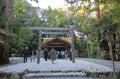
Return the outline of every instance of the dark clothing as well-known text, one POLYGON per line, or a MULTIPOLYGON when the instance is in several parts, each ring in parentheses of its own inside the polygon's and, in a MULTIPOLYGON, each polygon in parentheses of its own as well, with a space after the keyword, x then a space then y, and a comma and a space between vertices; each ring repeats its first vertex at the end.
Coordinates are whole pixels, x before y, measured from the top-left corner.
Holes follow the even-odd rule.
POLYGON ((71 51, 69 52, 70 56, 70 62, 72 59, 72 52, 71 51))
POLYGON ((62 57, 61 53, 60 51, 57 57, 59 59, 63 58, 62 57))
POLYGON ((48 55, 48 51, 46 50, 42 53, 44 53, 44 57, 45 61, 47 61, 48 55))
POLYGON ((24 58, 24 63, 26 63, 27 62, 28 50, 27 48, 24 48, 23 54, 24 58))

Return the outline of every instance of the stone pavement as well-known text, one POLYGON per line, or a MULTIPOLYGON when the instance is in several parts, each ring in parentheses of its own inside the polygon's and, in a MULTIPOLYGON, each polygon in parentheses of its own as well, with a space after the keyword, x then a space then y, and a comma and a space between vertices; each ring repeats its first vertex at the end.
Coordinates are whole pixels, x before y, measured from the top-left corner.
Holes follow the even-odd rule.
POLYGON ((63 59, 57 59, 55 62, 55 64, 53 64, 52 65, 51 60, 45 61, 45 60, 41 58, 40 62, 39 64, 35 62, 32 62, 28 61, 28 63, 19 63, 17 64, 4 67, 1 67, 0 69, 1 73, 2 71, 7 72, 21 72, 27 69, 27 70, 32 71, 41 71, 39 72, 46 71, 76 71, 91 72, 111 72, 114 71, 110 68, 106 66, 101 65, 87 61, 79 59, 80 58, 76 58, 76 62, 75 63, 71 63, 73 62, 68 60, 67 61, 63 59))
MULTIPOLYGON (((103 60, 94 59, 84 58, 76 58, 75 63, 71 63, 73 62, 68 60, 63 59, 59 59, 55 60, 55 64, 53 64, 52 65, 51 60, 46 61, 42 58, 41 57, 39 65, 35 60, 35 62, 30 62, 30 59, 27 63, 23 63, 23 58, 15 58, 10 62, 14 65, 9 64, 11 65, 1 66, 0 68, 0 72, 9 73, 19 73, 23 72, 27 70, 28 71, 25 75, 24 73, 24 79, 69 79, 67 78, 72 79, 97 79, 97 78, 99 76, 101 78, 98 78, 99 79, 104 79, 102 78, 101 77, 107 78, 105 76, 105 75, 110 74, 113 72, 112 67, 107 65, 113 65, 110 63, 112 63, 111 61, 103 60), (108 64, 106 65, 105 65, 106 63, 108 64), (95 78, 93 78, 94 76, 95 78), (15 64, 16 63, 18 64, 15 64), (65 78, 62 78, 63 77, 65 78), (90 78, 87 78, 88 77, 90 78)), ((119 66, 119 67, 115 67, 119 69, 120 67, 120 63, 120 62, 115 62, 116 66, 119 66)), ((115 72, 120 72, 119 70, 115 70, 117 71, 115 72)))

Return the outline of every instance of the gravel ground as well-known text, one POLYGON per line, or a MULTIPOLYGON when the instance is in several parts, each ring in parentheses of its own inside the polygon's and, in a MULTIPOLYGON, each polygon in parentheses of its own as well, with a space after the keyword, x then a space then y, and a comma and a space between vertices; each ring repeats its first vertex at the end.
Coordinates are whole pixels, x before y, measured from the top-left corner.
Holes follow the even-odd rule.
MULTIPOLYGON (((112 70, 112 62, 107 60, 94 59, 88 58, 77 58, 75 59, 76 63, 72 63, 72 61, 61 59, 55 61, 55 64, 53 64, 52 65, 51 60, 48 60, 47 62, 43 59, 41 57, 40 62, 39 64, 35 62, 31 62, 30 59, 28 58, 29 61, 27 63, 23 63, 23 58, 19 57, 19 58, 10 59, 11 64, 7 64, 7 65, 0 66, 0 72, 21 72, 27 69, 31 71, 48 71, 46 72, 53 71, 73 71, 71 72, 75 71, 79 71, 77 70, 81 71, 81 70, 83 71, 94 72, 92 73, 97 72, 111 72, 112 70)), ((84 78, 78 77, 80 78, 76 77, 61 77, 53 78, 49 77, 51 78, 31 78, 34 79, 103 79, 101 78, 84 78)), ((120 72, 120 62, 116 61, 115 60, 115 64, 116 70, 120 72)))
MULTIPOLYGON (((6 70, 11 71, 15 70, 18 71, 19 69, 22 70, 26 68, 27 66, 28 68, 29 69, 34 71, 41 70, 46 70, 44 71, 53 69, 60 70, 65 70, 63 69, 67 70, 68 69, 75 70, 80 69, 78 70, 83 70, 87 71, 85 70, 96 72, 96 70, 98 71, 102 71, 102 69, 104 73, 104 69, 107 70, 107 69, 109 70, 108 68, 112 69, 112 62, 107 60, 94 59, 88 58, 76 58, 76 63, 74 64, 72 64, 72 62, 68 60, 66 61, 63 59, 57 60, 55 61, 55 65, 52 65, 50 60, 47 61, 47 62, 42 59, 41 60, 41 64, 37 64, 36 62, 30 62, 29 57, 28 60, 29 60, 28 63, 24 64, 23 62, 23 58, 22 57, 18 57, 16 58, 12 58, 14 59, 10 58, 10 60, 11 64, 7 64, 7 65, 0 66, 0 69, 3 70, 8 69, 6 70), (32 67, 36 67, 38 69, 36 69, 32 67), (15 66, 10 66, 13 65, 15 66), (45 66, 48 65, 50 66, 45 66), (13 70, 10 69, 12 68, 13 70), (84 67, 85 66, 87 67, 84 67), (40 69, 41 68, 43 69, 40 69), (47 69, 44 69, 45 68, 47 69)), ((120 62, 116 61, 115 64, 115 66, 116 70, 120 72, 120 62)))
MULTIPOLYGON (((112 69, 113 68, 112 63, 112 61, 108 60, 99 59, 85 58, 79 58, 80 60, 84 60, 90 62, 101 65, 106 66, 112 69)), ((10 58, 10 64, 0 66, 1 67, 15 64, 22 63, 23 63, 23 58, 22 57, 19 57, 15 58, 10 58)), ((114 61, 116 70, 120 71, 120 61, 114 61)), ((30 59, 29 57, 28 60, 30 59)))
MULTIPOLYGON (((39 64, 35 62, 31 62, 30 60, 26 63, 19 63, 11 66, 10 64, 10 66, 2 67, 1 66, 0 71, 9 72, 21 72, 27 69, 30 71, 75 71, 79 70, 80 72, 80 70, 88 72, 111 72, 112 70, 113 69, 109 68, 106 66, 99 65, 85 60, 82 60, 78 58, 77 57, 75 63, 71 63, 73 62, 68 60, 67 61, 63 59, 59 59, 55 60, 55 64, 53 64, 52 65, 51 60, 45 61, 45 60, 41 58, 40 61, 40 63, 39 64)), ((19 62, 21 59, 20 58, 17 58, 15 59, 19 62)))
MULTIPOLYGON (((107 60, 97 59, 85 58, 80 58, 80 60, 84 60, 90 62, 101 65, 106 66, 112 69, 113 68, 112 61, 107 60)), ((115 70, 116 70, 120 72, 120 61, 116 61, 114 62, 115 64, 115 70)))

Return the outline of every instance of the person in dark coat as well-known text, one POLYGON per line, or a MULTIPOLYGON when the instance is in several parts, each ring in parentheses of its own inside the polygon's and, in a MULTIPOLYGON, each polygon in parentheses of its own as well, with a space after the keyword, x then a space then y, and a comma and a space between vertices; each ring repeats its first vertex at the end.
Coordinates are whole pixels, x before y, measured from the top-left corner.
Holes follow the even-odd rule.
POLYGON ((43 51, 45 61, 47 61, 48 56, 48 52, 46 48, 44 51, 44 53, 43 51))
POLYGON ((27 63, 28 51, 28 47, 26 45, 23 51, 24 63, 27 63))
POLYGON ((68 51, 70 59, 71 62, 72 60, 72 53, 70 49, 68 51))

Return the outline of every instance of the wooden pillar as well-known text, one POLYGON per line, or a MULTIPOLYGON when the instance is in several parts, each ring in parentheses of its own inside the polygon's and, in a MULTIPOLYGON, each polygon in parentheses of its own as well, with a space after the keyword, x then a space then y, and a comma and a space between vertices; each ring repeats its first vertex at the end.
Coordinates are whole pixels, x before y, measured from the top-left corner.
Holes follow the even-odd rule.
POLYGON ((40 28, 39 33, 38 44, 38 48, 37 59, 37 63, 40 63, 40 57, 41 49, 41 45, 42 33, 41 29, 40 28))
POLYGON ((75 57, 74 52, 75 54, 74 47, 74 27, 71 27, 71 46, 72 58, 72 63, 75 63, 75 57))

